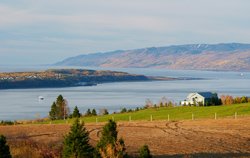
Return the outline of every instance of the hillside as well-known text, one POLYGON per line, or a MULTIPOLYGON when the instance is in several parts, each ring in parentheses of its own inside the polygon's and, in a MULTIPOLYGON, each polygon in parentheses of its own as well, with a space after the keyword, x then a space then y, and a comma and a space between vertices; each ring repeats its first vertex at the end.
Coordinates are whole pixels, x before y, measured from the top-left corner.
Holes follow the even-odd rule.
POLYGON ((82 66, 105 67, 113 67, 126 68, 130 67, 143 68, 156 68, 179 69, 209 70, 223 70, 246 71, 250 71, 250 44, 230 43, 226 44, 199 44, 181 45, 177 45, 165 47, 156 47, 139 49, 131 50, 122 50, 110 52, 98 53, 83 55, 78 56, 69 58, 55 64, 55 65, 66 66, 82 66))

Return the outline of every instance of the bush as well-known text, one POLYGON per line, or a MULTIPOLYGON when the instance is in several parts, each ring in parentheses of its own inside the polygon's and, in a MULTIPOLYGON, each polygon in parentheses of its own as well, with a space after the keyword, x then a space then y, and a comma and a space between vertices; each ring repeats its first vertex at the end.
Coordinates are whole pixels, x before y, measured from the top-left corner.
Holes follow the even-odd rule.
POLYGON ((139 154, 139 158, 152 158, 152 154, 151 156, 149 148, 147 145, 145 145, 141 147, 139 151, 140 155, 139 154))

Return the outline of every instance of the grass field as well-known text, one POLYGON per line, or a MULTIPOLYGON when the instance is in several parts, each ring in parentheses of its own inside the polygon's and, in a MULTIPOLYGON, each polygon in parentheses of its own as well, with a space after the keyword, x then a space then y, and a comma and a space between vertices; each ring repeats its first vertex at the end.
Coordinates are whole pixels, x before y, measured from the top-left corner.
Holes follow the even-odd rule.
MULTIPOLYGON (((214 119, 216 114, 216 118, 235 117, 235 112, 237 115, 237 117, 244 116, 250 116, 250 103, 247 103, 243 104, 238 104, 222 106, 197 107, 170 107, 154 108, 142 110, 135 112, 117 114, 113 114, 101 116, 83 117, 80 119, 86 123, 101 122, 105 122, 110 119, 114 119, 116 121, 129 121, 131 118, 131 121, 140 120, 146 120, 150 121, 152 115, 152 120, 168 120, 168 117, 170 121, 175 120, 186 120, 194 118, 195 119, 214 119)), ((60 120, 52 121, 51 123, 55 124, 62 123, 71 123, 73 119, 71 119, 65 120, 60 120)), ((49 121, 47 122, 42 122, 46 124, 51 122, 49 121)))

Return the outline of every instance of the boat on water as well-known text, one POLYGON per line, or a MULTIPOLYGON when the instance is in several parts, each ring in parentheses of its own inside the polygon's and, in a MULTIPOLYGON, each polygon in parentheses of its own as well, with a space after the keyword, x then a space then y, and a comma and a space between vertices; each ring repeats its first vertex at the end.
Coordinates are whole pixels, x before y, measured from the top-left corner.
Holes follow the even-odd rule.
POLYGON ((44 97, 43 96, 39 96, 38 99, 40 100, 44 100, 44 97))

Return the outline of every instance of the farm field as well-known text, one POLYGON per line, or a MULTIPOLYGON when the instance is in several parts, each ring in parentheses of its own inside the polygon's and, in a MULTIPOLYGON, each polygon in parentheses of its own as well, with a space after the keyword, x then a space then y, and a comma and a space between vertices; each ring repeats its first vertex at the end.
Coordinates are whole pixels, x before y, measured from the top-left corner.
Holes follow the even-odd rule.
MULTIPOLYGON (((142 121, 122 122, 118 122, 118 126, 119 136, 124 138, 128 153, 134 155, 143 144, 148 144, 154 157, 236 157, 250 157, 250 117, 242 117, 236 119, 228 118, 213 120, 215 119, 186 120, 178 121, 165 121, 161 120, 157 121, 142 121)), ((36 158, 39 154, 49 152, 55 155, 60 152, 63 137, 69 130, 70 124, 47 124, 41 125, 27 125, 5 126, 0 126, 0 133, 6 135, 14 157, 23 157, 21 156, 36 158), (27 155, 20 155, 24 153, 27 155)), ((91 144, 96 144, 101 129, 104 123, 86 123, 86 127, 90 133, 91 144)))

